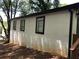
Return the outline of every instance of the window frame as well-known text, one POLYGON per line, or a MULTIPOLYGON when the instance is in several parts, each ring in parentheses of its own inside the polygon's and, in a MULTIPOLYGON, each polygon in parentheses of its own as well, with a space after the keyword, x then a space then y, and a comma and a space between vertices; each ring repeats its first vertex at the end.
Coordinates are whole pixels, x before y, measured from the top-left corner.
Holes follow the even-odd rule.
POLYGON ((45 26, 45 16, 38 16, 40 17, 36 17, 36 26, 35 33, 40 34, 44 34, 45 26), (37 27, 38 24, 39 26, 39 20, 40 22, 39 18, 40 19, 43 18, 41 21, 43 21, 43 22, 42 26, 43 24, 42 28, 42 32, 40 31, 38 31, 40 27, 37 27))
POLYGON ((16 30, 17 21, 15 19, 13 22, 13 30, 16 30))
POLYGON ((3 30, 1 26, 0 27, 0 34, 2 34, 2 30, 3 30))
POLYGON ((25 31, 25 19, 21 19, 23 20, 20 20, 20 31, 25 31), (23 21, 24 25, 22 23, 23 21))

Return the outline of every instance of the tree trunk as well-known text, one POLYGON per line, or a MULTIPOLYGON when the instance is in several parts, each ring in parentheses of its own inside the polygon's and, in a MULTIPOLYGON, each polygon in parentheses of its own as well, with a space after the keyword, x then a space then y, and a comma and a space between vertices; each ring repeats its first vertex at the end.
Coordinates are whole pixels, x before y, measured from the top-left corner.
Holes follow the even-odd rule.
POLYGON ((2 23, 2 27, 3 27, 7 40, 5 43, 9 43, 10 40, 10 27, 11 27, 11 20, 13 16, 14 15, 14 19, 16 14, 16 12, 18 7, 19 0, 3 0, 3 5, 4 7, 2 7, 3 11, 5 14, 7 18, 7 25, 8 25, 8 28, 6 29, 3 23, 2 23), (15 7, 14 7, 14 2, 15 2, 15 7), (14 8, 16 8, 14 9, 14 8), (14 14, 13 14, 14 13, 14 14))
POLYGON ((6 38, 7 36, 7 41, 4 43, 9 43, 10 39, 10 27, 11 23, 10 19, 10 15, 9 11, 11 10, 7 9, 7 23, 8 27, 7 31, 7 35, 6 38))
POLYGON ((11 22, 12 21, 8 20, 8 31, 7 29, 8 33, 8 37, 7 35, 8 40, 8 44, 10 40, 10 28, 11 22))

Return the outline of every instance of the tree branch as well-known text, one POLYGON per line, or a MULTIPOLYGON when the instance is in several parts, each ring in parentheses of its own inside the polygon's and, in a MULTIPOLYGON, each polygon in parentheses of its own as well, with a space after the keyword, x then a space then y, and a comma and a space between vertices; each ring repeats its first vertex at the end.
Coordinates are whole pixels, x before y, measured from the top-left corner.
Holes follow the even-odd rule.
POLYGON ((7 16, 5 9, 2 7, 2 10, 5 14, 7 16))
POLYGON ((3 0, 4 6, 5 4, 6 9, 9 9, 6 3, 8 1, 3 0))
POLYGON ((15 17, 18 5, 19 0, 16 0, 15 4, 14 15, 14 19, 15 17))
POLYGON ((7 36, 7 32, 5 26, 4 26, 2 17, 0 15, 1 20, 0 18, 0 22, 4 30, 6 36, 7 36))

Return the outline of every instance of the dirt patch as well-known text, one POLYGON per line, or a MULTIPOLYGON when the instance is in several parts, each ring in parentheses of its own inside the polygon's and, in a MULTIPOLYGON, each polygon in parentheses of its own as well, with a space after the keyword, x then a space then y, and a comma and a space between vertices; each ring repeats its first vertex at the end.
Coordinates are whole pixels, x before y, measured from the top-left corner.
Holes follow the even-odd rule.
POLYGON ((44 52, 32 49, 33 48, 28 48, 21 46, 20 46, 13 44, 9 43, 11 44, 0 44, 0 59, 65 59, 67 58, 58 57, 60 56, 51 55, 50 53, 46 52, 44 52))

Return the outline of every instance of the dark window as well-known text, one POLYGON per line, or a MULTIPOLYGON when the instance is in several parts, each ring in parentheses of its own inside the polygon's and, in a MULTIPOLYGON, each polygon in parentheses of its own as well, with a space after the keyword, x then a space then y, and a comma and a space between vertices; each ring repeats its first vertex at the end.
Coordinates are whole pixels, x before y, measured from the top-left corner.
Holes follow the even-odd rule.
POLYGON ((13 22, 13 30, 16 30, 16 23, 18 22, 14 21, 13 22))
POLYGON ((21 20, 20 23, 20 31, 25 31, 25 20, 21 20))
POLYGON ((37 17, 36 20, 36 31, 35 32, 39 34, 44 34, 45 21, 45 16, 40 16, 42 17, 37 17))
POLYGON ((79 37, 79 15, 77 15, 77 34, 79 37))
POLYGON ((0 25, 0 34, 2 34, 2 27, 0 25))

